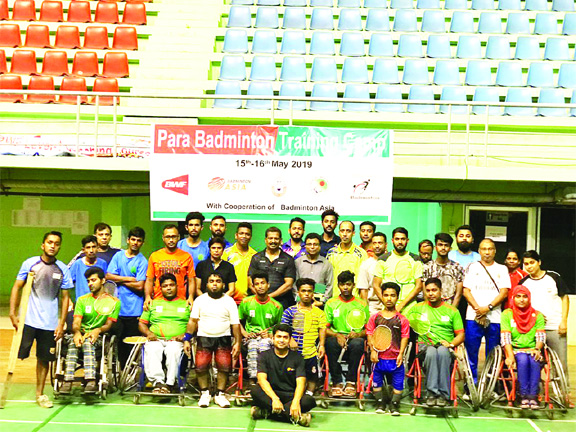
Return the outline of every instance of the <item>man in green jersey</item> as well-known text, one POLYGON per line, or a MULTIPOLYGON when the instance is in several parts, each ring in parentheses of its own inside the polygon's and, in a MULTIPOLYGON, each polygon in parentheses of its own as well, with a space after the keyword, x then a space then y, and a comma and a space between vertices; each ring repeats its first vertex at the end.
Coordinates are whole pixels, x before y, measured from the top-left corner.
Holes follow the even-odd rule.
POLYGON ((162 293, 162 297, 152 300, 150 307, 144 311, 139 320, 139 330, 148 340, 144 346, 144 370, 147 377, 154 387, 153 393, 170 393, 170 387, 174 385, 179 369, 183 348, 183 340, 190 314, 190 308, 186 300, 177 298, 177 280, 173 274, 167 273, 160 277, 159 281, 162 293), (162 365, 163 358, 165 358, 166 370, 165 374, 162 365))
POLYGON ((425 301, 417 304, 411 309, 407 317, 412 327, 418 329, 426 329, 426 332, 419 331, 418 344, 419 353, 424 356, 424 368, 426 372, 427 398, 426 405, 431 406, 445 407, 450 396, 450 368, 452 361, 451 350, 464 342, 464 330, 461 317, 457 309, 442 300, 442 284, 439 278, 428 278, 425 283, 425 301))
POLYGON ((259 353, 267 350, 272 347, 272 327, 279 323, 282 317, 283 308, 279 302, 269 296, 268 292, 269 288, 268 273, 264 272, 255 272, 252 277, 252 284, 256 295, 243 298, 238 310, 242 326, 241 330, 244 341, 247 348, 247 360, 248 374, 252 384, 254 384, 257 376, 257 361, 259 353))
POLYGON ((332 381, 331 396, 336 397, 356 397, 356 388, 357 374, 361 358, 364 352, 366 332, 365 326, 370 316, 368 305, 366 301, 353 295, 355 274, 350 271, 344 271, 338 275, 337 280, 340 295, 331 299, 326 303, 325 311, 328 324, 326 346, 326 354, 328 358, 330 374, 332 381), (348 368, 346 375, 346 382, 344 386, 342 368, 339 361, 341 356, 342 350, 346 350, 343 359, 347 360, 348 368))
POLYGON ((74 310, 73 329, 73 337, 69 340, 64 381, 60 389, 60 394, 71 394, 73 381, 80 348, 82 349, 83 355, 84 378, 86 383, 84 390, 86 394, 95 393, 98 387, 96 381, 96 347, 100 343, 99 335, 108 332, 118 319, 120 308, 120 301, 107 293, 104 287, 105 277, 104 269, 94 266, 85 271, 85 276, 90 292, 78 298, 74 310), (109 302, 102 310, 96 303, 105 304, 109 302))
POLYGON ((398 301, 397 310, 405 315, 414 304, 418 293, 422 291, 422 279, 423 265, 418 255, 410 253, 407 248, 409 242, 408 231, 402 227, 394 228, 392 235, 393 251, 383 254, 379 259, 374 269, 373 287, 375 295, 384 303, 381 287, 383 282, 394 282, 400 285, 401 289, 398 301))

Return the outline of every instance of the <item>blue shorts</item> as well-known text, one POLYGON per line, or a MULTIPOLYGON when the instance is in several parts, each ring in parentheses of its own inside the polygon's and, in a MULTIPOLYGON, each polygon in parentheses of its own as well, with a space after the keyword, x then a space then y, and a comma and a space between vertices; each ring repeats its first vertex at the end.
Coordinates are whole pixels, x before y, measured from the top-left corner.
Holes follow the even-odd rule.
POLYGON ((403 364, 398 367, 396 365, 396 359, 380 359, 374 368, 373 373, 373 386, 377 388, 382 388, 384 376, 386 376, 388 384, 391 381, 393 388, 398 391, 402 391, 404 387, 405 370, 403 364))
POLYGON ((315 356, 305 360, 306 380, 316 382, 319 378, 318 358, 315 356))

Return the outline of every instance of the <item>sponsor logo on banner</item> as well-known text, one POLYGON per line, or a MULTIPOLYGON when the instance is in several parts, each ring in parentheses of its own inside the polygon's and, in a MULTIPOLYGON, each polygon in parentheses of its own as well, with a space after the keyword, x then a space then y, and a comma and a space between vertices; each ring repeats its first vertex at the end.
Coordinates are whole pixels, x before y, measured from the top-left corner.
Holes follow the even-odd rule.
POLYGON ((365 192, 369 185, 370 181, 370 179, 367 180, 353 186, 353 195, 355 196, 359 196, 364 195, 365 192))
POLYGON ((278 180, 272 184, 272 192, 274 196, 279 197, 283 196, 286 192, 287 191, 287 187, 283 180, 278 180))
POLYGON ((162 182, 162 188, 184 195, 188 195, 188 191, 189 175, 183 175, 172 179, 166 180, 162 182))
POLYGON ((312 190, 316 193, 322 193, 328 190, 328 185, 327 180, 319 178, 321 179, 317 179, 312 182, 312 190))
POLYGON ((251 183, 251 180, 239 179, 225 179, 221 177, 214 177, 208 182, 207 186, 209 190, 214 191, 226 190, 237 191, 242 191, 247 190, 247 185, 251 183))

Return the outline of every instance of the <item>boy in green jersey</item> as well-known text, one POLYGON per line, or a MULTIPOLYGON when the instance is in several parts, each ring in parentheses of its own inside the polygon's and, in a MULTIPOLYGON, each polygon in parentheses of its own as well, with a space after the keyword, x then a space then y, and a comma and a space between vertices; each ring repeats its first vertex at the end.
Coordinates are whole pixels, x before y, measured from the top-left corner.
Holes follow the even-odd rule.
POLYGON ((445 407, 450 397, 450 369, 452 361, 451 350, 464 342, 464 330, 461 317, 457 309, 442 300, 442 281, 437 278, 428 278, 425 283, 425 301, 417 304, 411 309, 407 316, 411 326, 416 329, 427 329, 428 331, 418 337, 418 350, 424 357, 423 365, 426 372, 427 399, 426 404, 432 406, 445 407))
POLYGON ((73 338, 69 340, 64 381, 60 389, 60 394, 71 394, 73 381, 80 347, 83 353, 83 364, 85 384, 84 390, 86 394, 95 393, 98 387, 96 381, 96 347, 100 343, 99 335, 109 331, 118 318, 120 309, 120 301, 107 293, 104 287, 105 275, 103 268, 94 266, 85 271, 85 276, 91 293, 79 297, 76 302, 72 329, 73 333, 73 338), (98 305, 104 304, 103 309, 98 305))
POLYGON ((144 370, 147 377, 154 387, 153 393, 171 393, 170 389, 175 383, 183 350, 183 340, 191 311, 187 301, 177 297, 177 280, 173 274, 166 273, 160 277, 159 281, 162 293, 162 297, 152 300, 150 307, 141 316, 139 322, 139 330, 148 340, 144 346, 144 370), (161 364, 165 357, 166 374, 161 364))
POLYGON ((244 298, 240 304, 238 311, 242 326, 241 330, 244 342, 247 348, 247 362, 249 378, 252 384, 254 384, 257 376, 257 360, 260 353, 269 349, 272 347, 271 331, 273 326, 279 323, 282 317, 283 308, 279 302, 269 296, 269 287, 268 274, 265 272, 257 272, 252 277, 252 284, 256 295, 244 298))
POLYGON ((340 295, 331 299, 326 303, 325 310, 328 325, 327 329, 326 350, 332 382, 331 397, 347 397, 352 398, 356 396, 356 384, 358 370, 361 358, 365 350, 366 333, 365 326, 370 318, 368 305, 366 301, 353 295, 355 287, 355 274, 347 270, 340 273, 337 278, 340 295), (347 360, 348 370, 345 377, 346 385, 343 381, 344 376, 340 362, 342 359, 347 360))

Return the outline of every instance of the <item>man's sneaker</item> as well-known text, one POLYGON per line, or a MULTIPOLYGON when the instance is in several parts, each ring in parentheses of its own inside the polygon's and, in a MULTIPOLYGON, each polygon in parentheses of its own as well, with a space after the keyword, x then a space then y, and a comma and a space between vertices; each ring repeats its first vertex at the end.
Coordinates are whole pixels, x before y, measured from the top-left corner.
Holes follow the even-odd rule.
POLYGON ((67 395, 71 393, 72 389, 72 384, 74 384, 70 381, 66 381, 64 382, 63 382, 59 390, 59 393, 65 395, 67 395))
POLYGON ((41 396, 37 396, 36 401, 39 406, 43 408, 51 408, 53 407, 53 403, 52 402, 48 397, 47 395, 39 395, 41 396))
POLYGON ((300 417, 297 423, 298 423, 298 425, 305 427, 309 427, 311 422, 311 414, 309 413, 302 413, 300 417))
POLYGON ((84 393, 87 394, 92 394, 97 392, 98 388, 97 384, 95 380, 88 380, 84 389, 84 393))
POLYGON ((461 395, 462 400, 467 401, 467 402, 471 401, 470 395, 467 393, 463 393, 465 394, 461 395))
POLYGON ((399 408, 399 402, 391 402, 390 407, 391 408, 390 411, 392 416, 398 416, 400 415, 399 408))
POLYGON ((436 405, 439 407, 446 407, 447 403, 447 400, 443 397, 438 397, 436 401, 436 405))
POLYGON ((215 403, 222 408, 228 408, 230 407, 230 403, 226 396, 223 392, 219 392, 214 398, 215 403))
POLYGON ((257 406, 252 406, 250 412, 251 418, 254 420, 264 419, 267 418, 267 411, 257 406))
POLYGON ((204 408, 208 407, 210 404, 211 400, 211 396, 209 390, 206 390, 201 392, 200 398, 198 402, 198 406, 204 408))
POLYGON ((436 398, 432 396, 429 396, 426 401, 426 405, 430 407, 436 406, 437 402, 436 398))

